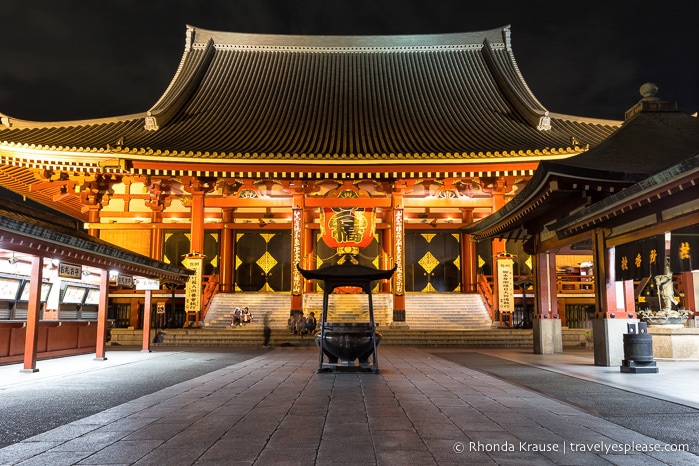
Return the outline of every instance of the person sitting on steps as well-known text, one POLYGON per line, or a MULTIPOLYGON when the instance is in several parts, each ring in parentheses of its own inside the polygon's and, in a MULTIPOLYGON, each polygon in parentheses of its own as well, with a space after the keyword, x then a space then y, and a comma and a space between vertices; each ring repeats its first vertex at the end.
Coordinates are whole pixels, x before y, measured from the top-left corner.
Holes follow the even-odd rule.
POLYGON ((243 313, 241 309, 237 307, 234 310, 232 319, 231 324, 232 327, 242 326, 243 324, 243 313))
POLYGON ((249 311, 248 307, 244 307, 242 310, 242 322, 243 324, 252 323, 253 321, 253 317, 251 313, 249 311))
POLYGON ((317 324, 317 320, 316 320, 314 312, 310 312, 308 317, 305 320, 305 326, 304 333, 308 334, 312 334, 315 332, 317 324))

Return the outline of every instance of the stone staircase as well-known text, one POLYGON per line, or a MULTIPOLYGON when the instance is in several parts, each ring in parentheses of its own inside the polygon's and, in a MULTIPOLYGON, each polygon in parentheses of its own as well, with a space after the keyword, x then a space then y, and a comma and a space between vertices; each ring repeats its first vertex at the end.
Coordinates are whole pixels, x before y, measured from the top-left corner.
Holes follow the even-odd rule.
MULTIPOLYGON (((412 330, 452 330, 487 329, 493 326, 479 294, 445 293, 441 294, 411 293, 405 296, 406 318, 404 323, 412 330)), ((291 298, 289 294, 269 293, 219 293, 214 299, 206 317, 205 327, 218 328, 227 328, 231 321, 234 308, 247 306, 254 317, 255 323, 262 323, 266 316, 272 329, 285 329, 289 316, 291 298)), ((328 305, 328 321, 357 322, 369 322, 368 294, 330 294, 328 305)), ((379 327, 384 328, 393 322, 393 295, 383 293, 372 295, 375 322, 379 327)), ((321 293, 307 293, 303 299, 303 310, 305 315, 312 311, 320 321, 323 297, 321 293)))
POLYGON ((214 298, 207 314, 204 324, 205 328, 215 328, 222 329, 229 328, 235 307, 248 307, 255 321, 247 326, 261 328, 266 316, 270 328, 277 329, 286 329, 290 311, 291 298, 289 294, 275 293, 218 293, 214 298))
MULTIPOLYGON (((382 336, 381 346, 468 348, 510 348, 533 349, 532 329, 443 330, 421 330, 386 328, 379 327, 378 331, 382 336)), ((260 347, 263 343, 262 325, 253 324, 236 328, 199 328, 167 329, 156 332, 153 346, 215 346, 260 347)), ((313 337, 290 334, 286 329, 272 329, 269 346, 315 346, 313 337)), ((132 345, 140 345, 140 331, 139 333, 132 345)), ((121 339, 121 344, 128 344, 121 339)))
MULTIPOLYGON (((393 322, 393 295, 383 294, 372 294, 375 321, 383 338, 382 345, 401 346, 522 348, 532 348, 532 330, 500 329, 494 328, 478 294, 436 294, 413 293, 406 295, 406 322, 393 322)), ((168 329, 158 332, 154 342, 159 345, 202 346, 260 346, 263 341, 263 324, 265 317, 272 332, 270 343, 273 346, 313 345, 312 337, 293 335, 288 332, 287 323, 290 313, 290 294, 273 293, 220 293, 214 299, 202 328, 168 329), (234 307, 248 307, 254 318, 254 322, 241 327, 230 328, 234 307)), ((364 294, 331 294, 328 300, 328 321, 369 322, 368 296, 364 294)), ((304 294, 303 306, 304 314, 313 311, 320 322, 323 295, 319 293, 304 294)))
POLYGON ((412 330, 454 330, 477 329, 488 329, 492 328, 492 322, 479 294, 441 294, 411 293, 406 295, 405 303, 406 311, 406 324, 412 330))

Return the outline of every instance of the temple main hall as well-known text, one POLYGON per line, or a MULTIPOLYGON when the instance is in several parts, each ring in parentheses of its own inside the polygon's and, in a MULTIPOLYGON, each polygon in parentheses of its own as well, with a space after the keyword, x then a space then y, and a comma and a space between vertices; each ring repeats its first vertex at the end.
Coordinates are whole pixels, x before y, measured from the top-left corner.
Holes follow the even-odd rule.
MULTIPOLYGON (((308 270, 350 262, 383 270, 396 269, 391 279, 378 281, 374 290, 380 325, 417 325, 427 312, 446 326, 454 324, 439 315, 474 296, 485 317, 479 326, 513 325, 512 315, 503 321, 498 308, 504 293, 493 280, 499 257, 512 258, 514 279, 535 275, 530 250, 517 235, 479 234, 473 226, 506 207, 525 187, 542 163, 563 161, 595 149, 623 127, 623 122, 560 114, 543 106, 527 85, 515 59, 510 26, 475 32, 423 35, 371 36, 301 36, 234 33, 186 26, 181 62, 159 100, 140 113, 77 121, 43 122, 22 120, 0 113, 0 186, 73 219, 92 237, 165 264, 195 270, 185 291, 179 283, 162 281, 150 306, 165 314, 160 326, 217 325, 233 305, 276 303, 266 312, 283 317, 316 309, 323 283, 303 279, 296 265, 308 270)), ((557 317, 573 328, 587 320, 586 306, 597 305, 579 278, 592 275, 592 246, 581 240, 558 252, 561 261, 551 266, 573 279, 581 296, 573 296, 557 317)), ((116 328, 141 328, 145 320, 142 296, 112 276, 109 292, 109 316, 116 328)), ((45 274, 45 280, 59 283, 41 304, 50 319, 80 319, 85 303, 64 303, 61 292, 72 279, 45 274)), ((18 296, 2 298, 9 303, 2 319, 17 320, 23 305, 18 296)), ((0 271, 8 279, 26 275, 16 267, 0 271)), ((526 311, 528 291, 524 288, 515 304, 526 311)), ((629 185, 608 183, 604 195, 629 185)), ((23 256, 9 247, 2 252, 6 258, 23 256)), ((350 302, 357 290, 346 289, 344 302, 350 302)), ((588 198, 589 204, 604 197, 596 193, 588 198)))

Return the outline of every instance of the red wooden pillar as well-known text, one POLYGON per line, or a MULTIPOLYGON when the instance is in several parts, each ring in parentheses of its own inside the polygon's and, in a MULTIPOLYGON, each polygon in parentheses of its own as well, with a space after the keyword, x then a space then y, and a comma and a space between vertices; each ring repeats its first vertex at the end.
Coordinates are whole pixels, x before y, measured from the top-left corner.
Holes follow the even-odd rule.
POLYGON ((37 372, 36 364, 37 360, 37 350, 38 326, 40 318, 41 304, 41 290, 43 267, 43 258, 36 256, 32 256, 32 262, 30 286, 30 293, 28 305, 26 332, 24 354, 24 367, 20 372, 37 372))
MULTIPOLYGON (((506 244, 504 239, 493 239, 491 242, 491 252, 492 270, 495 278, 496 270, 496 262, 495 258, 506 252, 506 244)), ((500 179, 496 185, 495 189, 492 193, 492 211, 496 212, 505 205, 505 202, 502 182, 500 179)), ((494 302, 499 302, 499 292, 497 284, 497 280, 494 280, 494 285, 493 296, 494 302)))
POLYGON ((191 210, 191 243, 190 252, 196 252, 203 254, 204 250, 205 206, 205 194, 213 189, 213 184, 208 181, 196 177, 192 177, 183 182, 183 188, 192 195, 188 204, 191 210))
POLYGON ((144 315, 143 322, 142 347, 142 352, 150 352, 150 343, 151 345, 150 336, 151 322, 152 294, 152 290, 145 290, 145 299, 143 315, 144 315))
MULTIPOLYGON (((163 234, 162 229, 158 228, 155 222, 158 222, 154 219, 153 229, 151 231, 151 245, 150 249, 151 253, 151 258, 158 260, 162 260, 163 258, 162 254, 163 242, 163 234)), ((153 217, 157 216, 154 212, 153 217)))
POLYGON ((191 252, 204 253, 204 229, 205 225, 204 220, 204 200, 205 192, 195 190, 192 192, 191 207, 191 252))
MULTIPOLYGON (((88 222, 90 225, 95 224, 100 224, 100 211, 98 207, 90 206, 88 213, 88 222)), ((92 236, 99 238, 100 230, 97 228, 88 228, 87 233, 92 236)))
POLYGON ((98 307, 98 315, 96 335, 96 351, 95 360, 106 360, 105 352, 106 342, 106 328, 108 308, 109 278, 109 270, 102 269, 100 273, 100 297, 98 307))
MULTIPOLYGON (((476 243, 471 240, 471 235, 461 234, 461 258, 462 268, 461 272, 462 284, 462 292, 469 293, 477 292, 477 262, 476 243)), ((473 209, 463 209, 462 218, 462 224, 467 225, 473 222, 473 209)))
POLYGON ((220 289, 221 293, 230 293, 234 292, 233 281, 234 283, 234 266, 235 262, 234 253, 234 230, 233 232, 234 220, 233 209, 226 208, 222 210, 222 221, 223 225, 221 235, 220 254, 219 261, 220 267, 219 271, 220 289))
MULTIPOLYGON (((312 208, 303 208, 303 219, 302 242, 303 245, 302 252, 306 269, 311 270, 316 268, 316 248, 315 244, 316 236, 316 230, 306 227, 314 222, 314 212, 312 208)), ((310 280, 305 281, 304 292, 314 292, 314 283, 310 280)))

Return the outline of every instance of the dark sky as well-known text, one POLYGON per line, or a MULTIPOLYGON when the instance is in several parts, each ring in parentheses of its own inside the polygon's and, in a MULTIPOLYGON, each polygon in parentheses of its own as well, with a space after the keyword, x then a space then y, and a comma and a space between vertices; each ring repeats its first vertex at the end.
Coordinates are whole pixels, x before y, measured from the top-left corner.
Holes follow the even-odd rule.
POLYGON ((661 98, 677 101, 681 110, 690 114, 699 110, 699 2, 692 0, 592 0, 582 1, 498 0, 428 0, 351 0, 216 0, 101 0, 1 0, 0 5, 0 113, 27 120, 52 121, 123 115, 146 111, 158 100, 174 75, 183 52, 186 24, 207 29, 241 32, 294 34, 404 34, 469 32, 511 25, 515 60, 535 96, 552 112, 600 118, 623 119, 624 112, 641 98, 637 89, 645 82, 656 82, 661 98))

